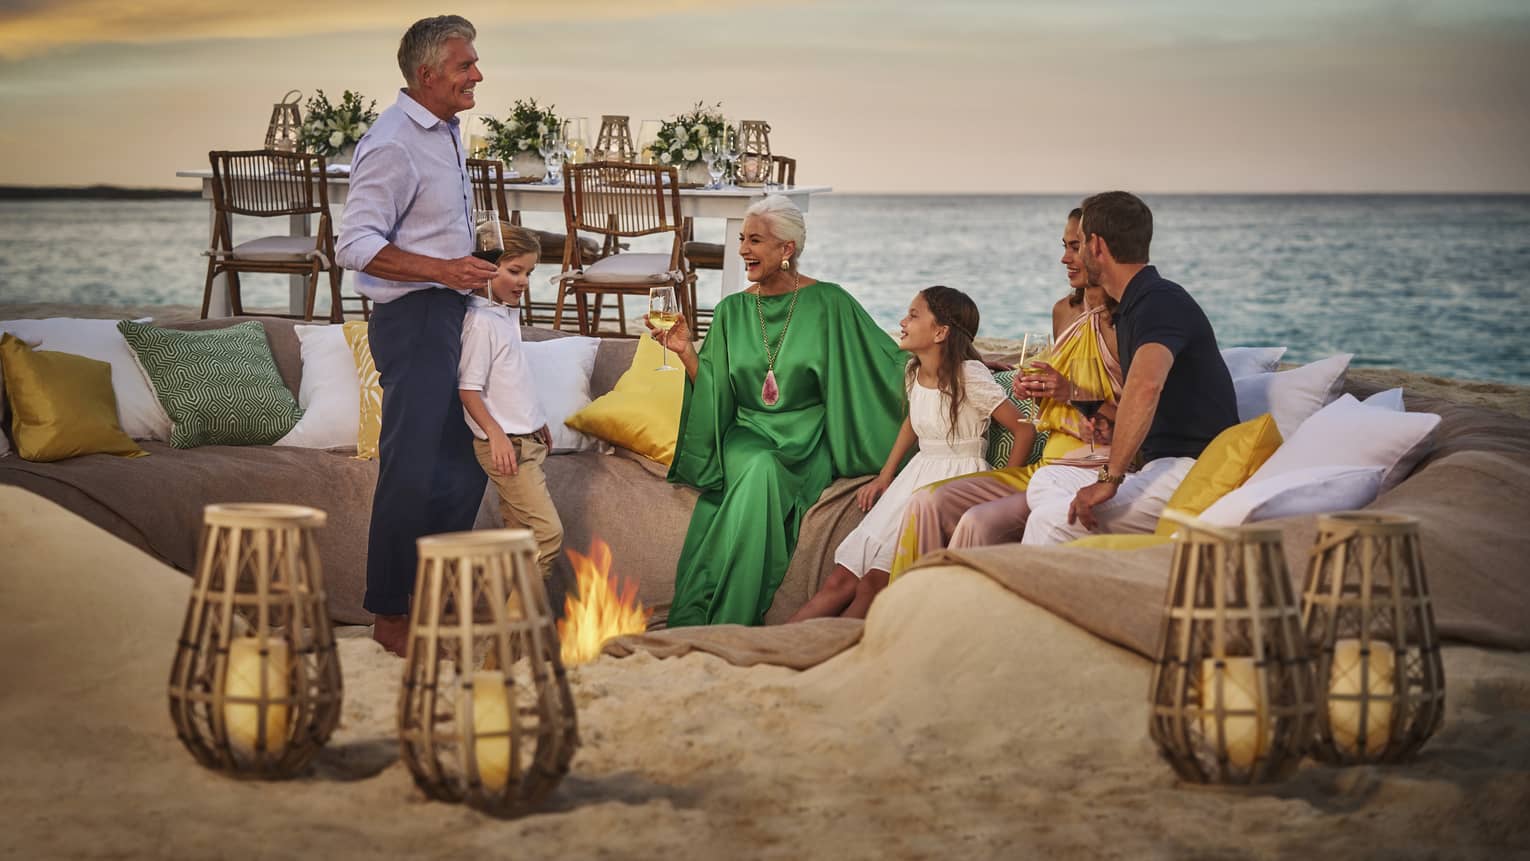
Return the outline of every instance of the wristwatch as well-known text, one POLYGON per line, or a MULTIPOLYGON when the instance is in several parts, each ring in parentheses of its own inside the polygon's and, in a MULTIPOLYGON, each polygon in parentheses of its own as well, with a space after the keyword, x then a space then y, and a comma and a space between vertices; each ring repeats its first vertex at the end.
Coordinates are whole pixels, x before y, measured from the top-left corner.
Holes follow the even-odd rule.
POLYGON ((1097 476, 1097 483, 1102 483, 1116 485, 1121 485, 1124 481, 1125 475, 1112 475, 1108 470, 1108 466, 1100 466, 1097 476))

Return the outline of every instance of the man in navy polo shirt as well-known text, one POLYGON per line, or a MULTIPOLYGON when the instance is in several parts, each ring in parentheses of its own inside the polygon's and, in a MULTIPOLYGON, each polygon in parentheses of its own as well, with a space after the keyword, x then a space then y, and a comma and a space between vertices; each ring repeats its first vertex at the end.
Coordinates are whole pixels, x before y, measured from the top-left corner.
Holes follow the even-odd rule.
POLYGON ((1074 467, 1042 467, 1034 476, 1026 493, 1031 511, 1022 543, 1033 545, 1063 543, 1097 530, 1114 533, 1152 533, 1166 503, 1206 446, 1223 430, 1238 422, 1234 388, 1211 326, 1202 309, 1181 286, 1161 277, 1154 266, 1148 265, 1152 228, 1152 213, 1142 200, 1126 192, 1115 191, 1093 195, 1083 202, 1081 262, 1091 280, 1119 303, 1116 319, 1120 358, 1125 378, 1109 462, 1094 475, 1074 467), (1140 453, 1143 466, 1138 472, 1127 472, 1140 453))

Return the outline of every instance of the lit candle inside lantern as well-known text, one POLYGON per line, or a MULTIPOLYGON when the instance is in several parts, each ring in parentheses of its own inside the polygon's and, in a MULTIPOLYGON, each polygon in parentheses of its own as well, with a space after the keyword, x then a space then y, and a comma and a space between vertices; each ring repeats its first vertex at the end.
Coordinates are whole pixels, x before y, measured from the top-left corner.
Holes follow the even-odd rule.
POLYGON ((1335 642, 1329 685, 1329 722, 1335 745, 1345 754, 1354 754, 1358 750, 1361 722, 1361 696, 1366 703, 1364 754, 1370 756, 1380 753, 1389 740, 1393 707, 1391 698, 1394 692, 1395 654, 1391 644, 1371 640, 1368 662, 1362 658, 1362 644, 1360 639, 1342 639, 1335 642), (1366 678, 1362 679, 1362 667, 1367 669, 1366 678))
POLYGON ((475 737, 474 754, 480 781, 490 792, 498 792, 506 786, 510 772, 510 733, 512 729, 512 718, 504 675, 495 671, 478 671, 473 675, 472 696, 473 725, 475 737))
POLYGON ((287 741, 289 706, 284 702, 289 696, 289 653, 287 643, 277 640, 266 640, 266 655, 261 653, 259 640, 252 637, 239 637, 230 642, 224 687, 225 697, 258 700, 263 702, 224 702, 224 720, 231 748, 245 757, 253 756, 260 740, 261 713, 264 712, 264 750, 275 754, 283 750, 287 741))
POLYGON ((1269 722, 1254 659, 1245 657, 1223 658, 1220 689, 1217 680, 1217 659, 1204 659, 1201 666, 1202 731, 1206 738, 1214 744, 1217 738, 1216 710, 1219 704, 1224 711, 1253 714, 1228 714, 1223 717, 1222 725, 1228 760, 1234 766, 1248 768, 1267 750, 1270 740, 1269 722))

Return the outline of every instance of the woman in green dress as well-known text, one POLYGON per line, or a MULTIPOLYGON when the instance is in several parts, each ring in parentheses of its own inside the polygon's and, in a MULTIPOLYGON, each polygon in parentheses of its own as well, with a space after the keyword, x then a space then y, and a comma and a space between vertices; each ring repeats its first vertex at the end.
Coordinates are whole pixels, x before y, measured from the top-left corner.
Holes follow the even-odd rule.
POLYGON ((803 516, 836 477, 877 473, 904 417, 904 355, 852 296, 838 285, 804 276, 796 267, 806 239, 802 214, 788 198, 774 194, 749 207, 739 247, 752 287, 717 304, 711 327, 698 353, 683 321, 656 337, 679 356, 688 378, 670 481, 692 485, 701 491, 680 555, 668 625, 760 624, 789 565, 803 516))

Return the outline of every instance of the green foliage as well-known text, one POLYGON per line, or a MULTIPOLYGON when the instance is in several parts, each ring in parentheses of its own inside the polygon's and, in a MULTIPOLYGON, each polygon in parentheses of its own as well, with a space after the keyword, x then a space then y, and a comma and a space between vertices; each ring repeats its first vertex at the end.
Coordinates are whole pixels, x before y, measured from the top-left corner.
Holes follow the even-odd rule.
POLYGON ((299 141, 304 150, 328 157, 334 156, 347 146, 357 143, 378 117, 373 99, 363 107, 361 94, 346 89, 338 105, 332 104, 321 89, 306 103, 299 141))
POLYGON ((488 141, 489 156, 507 163, 519 152, 537 152, 539 139, 544 135, 561 131, 562 121, 551 105, 540 107, 534 98, 515 101, 508 118, 502 121, 486 115, 482 119, 489 130, 488 141))

